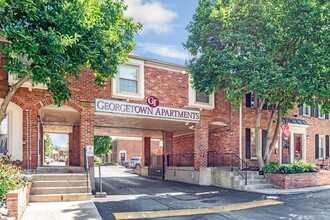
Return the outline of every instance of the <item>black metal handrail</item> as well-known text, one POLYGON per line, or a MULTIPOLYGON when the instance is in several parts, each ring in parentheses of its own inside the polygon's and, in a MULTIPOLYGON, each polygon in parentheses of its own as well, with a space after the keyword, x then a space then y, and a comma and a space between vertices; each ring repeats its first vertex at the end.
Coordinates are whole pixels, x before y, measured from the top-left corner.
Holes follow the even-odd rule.
POLYGON ((225 166, 230 167, 231 171, 236 171, 245 181, 245 185, 247 185, 247 180, 248 174, 247 169, 248 171, 248 164, 237 155, 238 154, 232 153, 219 153, 215 151, 209 151, 208 154, 208 166, 211 167, 216 167, 225 166))
POLYGON ((88 176, 90 169, 90 167, 88 163, 87 150, 88 149, 84 148, 84 166, 86 178, 87 189, 87 193, 89 193, 89 176, 88 176))

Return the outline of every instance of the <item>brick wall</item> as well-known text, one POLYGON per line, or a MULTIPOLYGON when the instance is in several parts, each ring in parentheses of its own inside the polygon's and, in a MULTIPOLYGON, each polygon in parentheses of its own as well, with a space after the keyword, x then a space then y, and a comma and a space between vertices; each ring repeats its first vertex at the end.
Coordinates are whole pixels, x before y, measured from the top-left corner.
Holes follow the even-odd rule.
MULTIPOLYGON (((201 114, 204 119, 207 118, 207 124, 202 120, 199 124, 195 124, 195 131, 191 134, 173 138, 168 137, 168 148, 166 154, 178 154, 187 152, 195 154, 195 168, 206 165, 207 152, 210 151, 216 151, 222 153, 232 153, 239 154, 239 110, 234 110, 231 105, 225 97, 225 92, 221 91, 215 94, 215 106, 214 110, 201 109, 201 114), (200 155, 205 151, 206 155, 200 155)), ((69 143, 70 161, 70 165, 83 165, 83 148, 87 145, 93 145, 94 128, 103 122, 95 119, 94 110, 94 101, 95 97, 107 99, 113 99, 111 92, 111 80, 108 80, 103 87, 97 86, 94 81, 93 72, 87 69, 83 69, 79 78, 69 77, 70 85, 69 87, 72 93, 72 98, 63 104, 70 106, 78 111, 81 117, 80 125, 75 125, 69 143)), ((193 109, 189 107, 188 82, 188 75, 177 71, 159 68, 149 65, 145 65, 145 99, 140 101, 134 100, 130 100, 130 102, 145 103, 148 96, 152 95, 158 97, 162 106, 193 109)), ((39 111, 42 107, 52 104, 52 97, 50 93, 45 90, 37 89, 20 88, 12 101, 23 109, 24 115, 23 122, 23 139, 26 140, 26 122, 27 114, 24 110, 31 109, 31 122, 32 168, 37 167, 37 142, 38 132, 36 119, 39 111)), ((307 161, 315 163, 320 163, 315 158, 315 134, 324 135, 330 135, 330 120, 299 116, 297 108, 288 114, 288 117, 293 117, 297 115, 308 122, 307 134, 306 147, 307 161)), ((252 166, 256 165, 258 161, 245 158, 246 153, 245 138, 245 128, 254 128, 255 118, 255 110, 245 107, 245 103, 243 102, 242 152, 243 158, 252 166)), ((0 59, 0 97, 3 98, 8 87, 7 72, 2 68, 4 60, 0 59)), ((127 150, 127 159, 134 156, 141 156, 142 146, 133 145, 137 146, 127 150)), ((266 130, 270 111, 263 111, 261 119, 261 128, 266 130)), ((23 146, 24 167, 27 167, 27 160, 26 156, 27 144, 23 146)), ((280 160, 279 154, 272 153, 271 160, 280 160)), ((114 152, 117 156, 122 146, 118 146, 114 152)), ((161 153, 160 149, 150 151, 153 153, 161 153)), ((170 130, 167 134, 174 134, 170 130)))
POLYGON ((6 203, 8 211, 8 216, 13 217, 16 219, 20 219, 24 212, 29 202, 30 188, 30 186, 29 185, 24 188, 22 188, 12 191, 8 192, 7 197, 6 203))
MULTIPOLYGON (((112 156, 113 162, 120 162, 120 150, 126 150, 126 160, 128 160, 133 157, 142 157, 142 144, 143 144, 142 140, 128 140, 121 139, 113 141, 113 147, 114 145, 112 156)), ((151 154, 154 155, 162 155, 163 151, 163 149, 160 145, 159 141, 155 140, 151 140, 151 154)))
POLYGON ((277 187, 285 189, 300 188, 316 186, 329 185, 330 183, 330 172, 328 171, 320 172, 307 173, 289 174, 266 174, 266 178, 273 184, 277 187))

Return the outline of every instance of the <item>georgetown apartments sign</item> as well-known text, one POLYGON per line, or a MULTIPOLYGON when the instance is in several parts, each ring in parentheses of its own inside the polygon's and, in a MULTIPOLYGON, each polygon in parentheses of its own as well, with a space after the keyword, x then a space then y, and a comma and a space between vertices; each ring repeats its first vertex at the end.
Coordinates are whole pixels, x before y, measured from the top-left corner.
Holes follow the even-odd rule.
POLYGON ((133 103, 121 101, 112 100, 96 98, 95 101, 95 111, 98 112, 112 113, 128 115, 143 116, 153 117, 158 118, 163 118, 180 120, 191 121, 200 121, 200 112, 195 110, 191 110, 179 108, 166 107, 160 106, 153 107, 149 105, 133 103))

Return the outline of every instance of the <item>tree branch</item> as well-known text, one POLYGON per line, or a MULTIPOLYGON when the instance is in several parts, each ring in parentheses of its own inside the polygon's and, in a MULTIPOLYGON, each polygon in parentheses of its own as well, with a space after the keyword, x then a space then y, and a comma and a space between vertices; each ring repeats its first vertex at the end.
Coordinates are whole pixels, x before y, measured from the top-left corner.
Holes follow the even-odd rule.
POLYGON ((9 104, 13 97, 17 91, 23 84, 29 80, 31 76, 29 75, 25 75, 24 77, 19 80, 19 81, 12 85, 6 95, 5 95, 3 103, 1 104, 0 111, 0 124, 6 116, 6 111, 9 104))

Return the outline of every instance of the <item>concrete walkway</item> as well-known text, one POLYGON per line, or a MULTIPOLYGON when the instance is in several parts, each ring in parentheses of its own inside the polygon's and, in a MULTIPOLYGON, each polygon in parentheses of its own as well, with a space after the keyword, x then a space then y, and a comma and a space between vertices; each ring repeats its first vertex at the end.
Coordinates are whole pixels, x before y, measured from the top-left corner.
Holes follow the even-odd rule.
POLYGON ((73 202, 44 202, 30 203, 26 209, 21 219, 22 220, 81 220, 100 220, 102 219, 93 202, 94 201, 75 201, 73 202))

